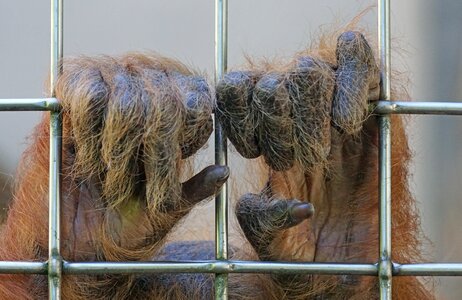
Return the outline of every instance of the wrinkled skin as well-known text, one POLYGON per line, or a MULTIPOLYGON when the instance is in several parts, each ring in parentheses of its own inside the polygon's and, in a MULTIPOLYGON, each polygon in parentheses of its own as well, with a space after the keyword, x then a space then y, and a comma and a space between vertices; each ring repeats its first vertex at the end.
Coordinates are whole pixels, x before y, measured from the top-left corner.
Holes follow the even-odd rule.
MULTIPOLYGON (((297 58, 296 63, 285 73, 264 74, 258 70, 229 73, 217 86, 218 110, 230 139, 244 157, 264 157, 270 175, 261 194, 246 194, 239 199, 236 206, 236 215, 242 230, 260 260, 319 262, 376 262, 378 254, 377 189, 377 127, 375 117, 368 117, 368 102, 378 99, 379 76, 371 49, 362 35, 356 32, 348 32, 338 37, 337 61, 329 61, 307 56, 297 58)), ((104 203, 104 176, 91 176, 84 181, 69 175, 81 145, 76 145, 72 135, 74 125, 65 113, 63 141, 63 259, 73 261, 115 260, 181 260, 214 259, 211 242, 176 242, 165 245, 166 236, 182 218, 199 202, 215 194, 231 173, 225 166, 210 166, 180 185, 181 195, 157 204, 158 210, 149 210, 149 200, 143 195, 144 181, 135 183, 135 190, 125 202, 104 203)), ((47 230, 48 118, 45 118, 35 132, 33 145, 25 155, 23 171, 2 237, 1 260, 47 260, 47 230)), ((213 299, 213 276, 201 274, 65 276, 63 282, 63 299, 213 299)), ((237 275, 230 274, 230 298, 239 299, 376 299, 378 290, 376 279, 371 277, 294 275, 237 275)), ((413 209, 413 200, 407 188, 407 161, 410 156, 401 120, 393 117, 393 229, 394 261, 404 262, 418 259, 418 216, 413 209)), ((44 276, 1 275, 0 299, 46 299, 46 280, 44 276)), ((432 299, 432 294, 415 278, 394 278, 394 299, 432 299)), ((243 259, 239 245, 232 245, 230 258, 243 259)), ((137 156, 139 163, 147 163, 146 159, 137 156)))

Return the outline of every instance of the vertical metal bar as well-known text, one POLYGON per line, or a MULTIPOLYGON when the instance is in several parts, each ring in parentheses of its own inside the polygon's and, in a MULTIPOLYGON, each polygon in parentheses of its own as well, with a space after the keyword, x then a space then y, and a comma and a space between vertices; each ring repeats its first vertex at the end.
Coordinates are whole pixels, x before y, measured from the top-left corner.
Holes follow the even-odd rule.
POLYGON ((61 124, 61 117, 59 112, 51 112, 50 123, 50 158, 49 193, 49 249, 48 272, 49 294, 49 299, 60 299, 60 291, 62 268, 62 262, 60 254, 60 190, 61 140, 62 131, 61 124))
MULTIPOLYGON (((390 115, 384 115, 379 117, 379 176, 380 204, 379 212, 380 228, 379 233, 380 237, 379 246, 379 253, 380 257, 379 264, 379 272, 380 300, 391 299, 392 295, 392 273, 391 250, 391 122, 390 115)), ((378 29, 379 43, 380 63, 381 85, 381 100, 391 100, 391 68, 390 33, 390 0, 378 0, 378 29)))
MULTIPOLYGON (((215 81, 220 80, 226 71, 227 67, 227 53, 228 31, 228 0, 215 0, 215 81)), ((220 192, 216 197, 215 205, 216 255, 216 260, 224 260, 228 259, 228 186, 225 182, 220 192)), ((219 165, 227 165, 227 138, 215 113, 215 163, 219 165)), ((215 281, 215 299, 222 299, 224 300, 228 298, 228 274, 216 274, 215 281)))
MULTIPOLYGON (((60 183, 62 132, 62 121, 60 112, 50 112, 50 133, 49 174, 49 249, 48 272, 49 299, 61 299, 61 287, 62 261, 60 253, 60 183)), ((51 34, 50 51, 51 55, 50 60, 50 92, 52 97, 54 97, 54 90, 57 79, 62 70, 61 63, 63 55, 63 7, 62 0, 51 0, 51 34)))

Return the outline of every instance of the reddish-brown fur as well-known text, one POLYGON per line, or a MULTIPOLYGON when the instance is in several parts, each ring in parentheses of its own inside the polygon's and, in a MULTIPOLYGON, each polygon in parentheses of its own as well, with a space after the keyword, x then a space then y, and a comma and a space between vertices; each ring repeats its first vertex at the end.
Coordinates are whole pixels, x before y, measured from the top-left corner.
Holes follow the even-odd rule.
MULTIPOLYGON (((309 199, 316 209, 314 216, 300 225, 283 232, 275 241, 271 248, 276 260, 343 262, 376 262, 378 257, 378 159, 376 118, 371 118, 366 124, 360 136, 356 139, 346 138, 345 143, 334 145, 330 157, 335 171, 327 176, 320 170, 310 176, 306 176, 298 170, 290 170, 289 174, 275 173, 272 178, 272 185, 279 198, 288 198, 309 199), (347 231, 351 229, 349 241, 343 241, 347 231), (361 147, 356 146, 352 147, 352 143, 360 143, 361 147)), ((402 118, 395 116, 392 119, 392 214, 392 242, 393 248, 392 257, 394 261, 405 263, 421 261, 420 242, 420 224, 414 201, 408 189, 408 164, 410 155, 402 118)), ((330 299, 372 299, 378 297, 378 286, 376 278, 360 277, 359 282, 351 286, 339 284, 338 280, 324 276, 314 276, 311 284, 328 293, 330 299)), ((433 299, 428 286, 415 277, 393 277, 393 299, 433 299)), ((301 292, 301 298, 305 298, 305 293, 301 292)))
MULTIPOLYGON (((375 117, 370 117, 364 124, 359 134, 351 135, 332 130, 330 155, 326 159, 327 166, 313 167, 308 173, 297 164, 289 170, 279 172, 262 169, 263 174, 269 174, 268 183, 275 199, 295 198, 312 203, 317 211, 313 217, 294 227, 278 231, 267 248, 265 260, 346 262, 376 262, 378 257, 378 196, 377 127, 375 117)), ((74 177, 75 148, 69 112, 65 110, 63 138, 62 213, 62 256, 68 261, 95 260, 144 260, 161 250, 167 233, 184 214, 174 214, 173 221, 166 218, 164 223, 153 224, 150 219, 156 211, 145 212, 142 206, 132 207, 128 216, 123 208, 114 213, 114 227, 106 227, 103 223, 108 220, 106 214, 112 207, 102 207, 99 199, 101 195, 94 177, 90 176, 84 184, 74 177), (153 228, 157 230, 156 240, 137 252, 136 245, 153 228), (106 232, 100 228, 116 228, 121 232, 106 232), (117 235, 116 241, 110 240, 111 234, 117 235)), ((13 203, 1 235, 0 260, 47 260, 48 236, 48 181, 49 119, 46 115, 34 132, 32 144, 23 156, 13 203)), ((230 294, 234 298, 273 299, 370 299, 377 298, 377 279, 372 277, 237 275, 230 275, 230 294)), ((184 284, 164 285, 160 276, 142 276, 119 275, 115 276, 63 276, 63 299, 160 299, 197 298, 212 297, 210 276, 196 277, 184 284)), ((408 189, 408 165, 410 154, 402 118, 392 116, 392 162, 393 260, 402 263, 420 261, 420 224, 414 201, 408 189)), ((0 299, 44 299, 47 295, 45 275, 0 275, 0 299)), ((432 293, 415 277, 393 278, 393 299, 433 299, 432 293)), ((240 252, 237 248, 232 257, 243 259, 240 252)), ((199 246, 195 253, 207 252, 199 246)))

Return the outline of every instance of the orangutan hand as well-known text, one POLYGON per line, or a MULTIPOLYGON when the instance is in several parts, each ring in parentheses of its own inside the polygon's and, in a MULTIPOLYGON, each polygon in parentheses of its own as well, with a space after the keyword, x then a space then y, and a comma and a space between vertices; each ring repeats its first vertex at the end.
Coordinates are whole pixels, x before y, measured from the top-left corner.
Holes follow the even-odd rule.
POLYGON ((159 208, 164 200, 180 195, 179 174, 181 166, 180 160, 191 156, 206 143, 213 129, 212 114, 214 99, 208 84, 204 78, 190 71, 180 63, 160 56, 136 54, 130 54, 119 58, 103 57, 81 57, 64 61, 64 72, 60 77, 55 90, 56 96, 61 102, 75 154, 71 173, 74 177, 84 181, 91 180, 101 187, 103 198, 108 205, 113 207, 144 191, 150 209, 159 208))
POLYGON ((300 56, 283 72, 261 70, 237 71, 228 73, 217 85, 217 103, 220 120, 230 140, 240 154, 247 158, 254 158, 263 155, 268 165, 276 171, 289 170, 296 162, 308 171, 318 165, 325 163, 330 152, 332 126, 339 131, 351 135, 359 133, 368 114, 368 101, 378 99, 379 89, 379 74, 371 48, 361 33, 349 31, 342 34, 338 39, 336 53, 336 62, 326 62, 320 59, 308 56, 300 56))
POLYGON ((215 194, 228 177, 229 169, 223 166, 210 166, 182 184, 180 178, 183 173, 183 160, 198 151, 207 141, 213 129, 212 113, 214 102, 214 96, 205 78, 192 72, 180 63, 164 57, 140 54, 129 54, 118 58, 104 57, 82 57, 65 60, 63 74, 59 77, 55 91, 56 97, 60 100, 64 117, 64 148, 69 150, 63 160, 63 172, 70 194, 78 200, 69 197, 68 202, 87 203, 90 207, 79 211, 94 211, 91 216, 81 216, 80 233, 87 227, 96 232, 87 236, 95 240, 87 243, 96 249, 103 249, 101 256, 109 259, 120 260, 147 258, 178 221, 191 210, 196 203, 215 194))
MULTIPOLYGON (((266 162, 272 170, 267 187, 260 195, 250 194, 244 195, 237 203, 236 212, 241 228, 261 259, 268 260, 279 258, 292 259, 297 253, 285 252, 279 244, 284 243, 283 232, 309 218, 314 228, 322 228, 322 218, 314 215, 314 203, 321 216, 333 208, 324 207, 323 193, 346 197, 352 192, 347 188, 355 186, 363 161, 356 162, 364 157, 362 153, 364 140, 353 138, 359 134, 368 115, 368 101, 378 99, 379 89, 379 76, 371 48, 361 34, 356 32, 345 32, 338 38, 336 52, 336 64, 307 56, 298 57, 286 73, 251 71, 228 73, 217 87, 219 114, 230 140, 244 157, 253 158, 263 155, 266 162), (314 182, 317 177, 318 187, 313 193, 310 185, 314 182)), ((302 244, 307 260, 315 247, 322 247, 322 243, 316 246, 317 240, 313 237, 302 244)), ((309 229, 306 234, 316 235, 315 231, 309 229)))

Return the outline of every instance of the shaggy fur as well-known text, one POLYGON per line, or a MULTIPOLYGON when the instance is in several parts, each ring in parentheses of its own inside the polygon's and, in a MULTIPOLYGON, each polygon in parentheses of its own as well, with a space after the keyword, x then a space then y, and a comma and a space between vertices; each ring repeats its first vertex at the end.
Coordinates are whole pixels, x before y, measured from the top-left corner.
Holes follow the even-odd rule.
MULTIPOLYGON (((369 101, 379 99, 379 74, 371 48, 362 34, 358 32, 348 31, 339 35, 336 41, 330 36, 323 36, 319 48, 299 54, 293 61, 285 65, 252 64, 248 73, 263 74, 256 81, 252 101, 255 102, 248 113, 255 122, 255 133, 261 152, 269 166, 269 182, 263 193, 267 196, 249 195, 243 197, 237 207, 237 215, 245 235, 261 260, 337 262, 375 262, 378 255, 378 150, 377 119, 373 116, 369 116, 369 101), (297 226, 287 228, 266 213, 272 206, 272 199, 298 199, 311 202, 317 211, 313 217, 297 226), (291 153, 281 151, 285 145, 293 145, 296 165, 287 164, 291 153), (287 103, 292 112, 284 118, 279 109, 287 103), (266 88, 264 93, 256 93, 258 87, 272 85, 272 89, 266 88), (280 160, 278 155, 271 151, 273 147, 285 155, 280 160), (287 77, 285 85, 275 78, 287 77), (271 104, 273 109, 269 114, 264 108, 271 104), (292 128, 293 134, 287 138, 287 128, 292 128), (279 89, 286 89, 290 93, 281 93, 279 89), (262 149, 269 146, 270 151, 262 149)), ((419 218, 407 185, 409 152, 403 121, 399 116, 392 116, 393 254, 393 259, 399 262, 422 261, 419 251, 420 228, 419 218)), ((295 299, 374 299, 378 297, 378 286, 375 278, 354 276, 292 276, 271 276, 281 294, 277 297, 295 299)), ((432 295, 422 282, 415 278, 394 278, 393 294, 395 299, 408 299, 413 298, 432 299, 432 295)), ((227 108, 229 99, 220 99, 220 90, 226 90, 226 80, 217 87, 218 103, 225 120, 235 118, 227 108)), ((409 98, 402 87, 395 85, 398 89, 393 91, 393 96, 401 99, 409 98)), ((230 123, 224 122, 228 135, 236 134, 230 123)))
MULTIPOLYGON (((368 116, 368 101, 378 99, 378 74, 371 49, 362 35, 356 32, 346 32, 337 41, 324 37, 317 49, 298 54, 292 62, 282 65, 251 65, 248 71, 230 72, 217 86, 217 112, 230 139, 243 156, 251 158, 263 155, 268 167, 260 171, 269 176, 262 194, 247 194, 237 202, 236 213, 242 229, 258 258, 264 260, 335 262, 375 262, 378 256, 377 139, 377 119, 368 116)), ((184 169, 184 160, 204 144, 211 132, 211 113, 214 106, 212 92, 204 80, 175 61, 152 55, 131 54, 119 58, 101 57, 66 60, 55 91, 62 104, 64 117, 62 195, 62 256, 68 261, 213 259, 213 246, 208 242, 181 242, 164 245, 168 232, 206 195, 200 196, 202 187, 196 184, 192 194, 184 194, 186 184, 180 182, 184 169)), ((0 260, 47 260, 47 247, 49 119, 46 115, 34 132, 32 144, 23 157, 14 201, 1 234, 0 260)), ((189 274, 63 276, 63 299, 207 299, 213 297, 213 275, 189 274)), ((284 275, 254 275, 230 274, 230 297, 237 299, 377 299, 377 278, 356 276, 284 275)), ((409 150, 402 120, 397 116, 392 116, 393 260, 403 263, 421 260, 419 218, 407 185, 409 150)), ((45 276, 0 275, 0 299, 45 299, 48 292, 45 276)), ((393 299, 432 299, 432 292, 415 277, 393 278, 393 299)), ((230 258, 245 259, 241 247, 233 247, 230 258)), ((217 180, 217 187, 227 178, 217 180)))

